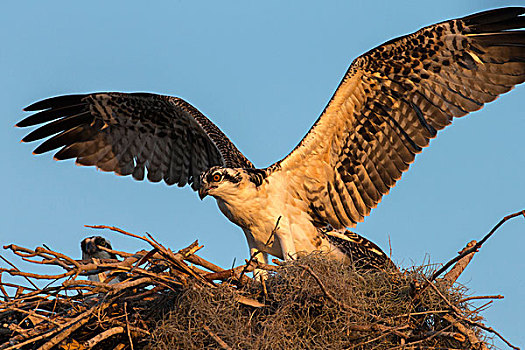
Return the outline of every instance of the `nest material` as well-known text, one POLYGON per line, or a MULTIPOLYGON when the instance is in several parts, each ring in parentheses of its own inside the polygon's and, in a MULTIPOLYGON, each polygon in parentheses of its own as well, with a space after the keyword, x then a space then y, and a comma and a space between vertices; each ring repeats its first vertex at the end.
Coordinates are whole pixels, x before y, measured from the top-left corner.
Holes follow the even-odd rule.
POLYGON ((194 349, 211 348, 234 349, 444 349, 487 349, 487 334, 501 336, 495 331, 480 323, 483 306, 476 308, 471 304, 475 299, 494 299, 502 296, 466 297, 467 289, 453 284, 480 244, 473 242, 455 259, 457 263, 443 279, 436 279, 443 271, 431 272, 430 268, 417 268, 402 272, 395 270, 359 270, 328 259, 318 254, 274 266, 259 264, 254 256, 244 265, 225 270, 194 254, 202 247, 196 242, 176 254, 150 237, 141 237, 115 228, 111 229, 148 242, 153 249, 133 254, 110 250, 124 260, 84 261, 74 259, 42 247, 33 250, 13 245, 5 246, 26 261, 62 267, 66 272, 58 275, 45 275, 19 271, 13 264, 11 269, 0 268, 0 349, 125 349, 194 349), (269 275, 263 283, 246 276, 256 268, 267 270, 269 275), (1 278, 4 273, 24 277, 31 283, 5 283, 1 278), (104 282, 87 281, 84 276, 95 273, 106 277, 104 282), (122 282, 110 284, 116 277, 122 282), (36 286, 43 283, 51 283, 46 286, 36 286))
POLYGON ((407 348, 431 348, 476 349, 480 347, 482 336, 478 330, 462 321, 467 329, 474 335, 476 344, 470 344, 467 336, 443 318, 446 314, 456 322, 457 318, 450 309, 452 305, 474 322, 478 316, 463 299, 466 290, 462 288, 448 289, 444 283, 439 283, 436 291, 430 287, 414 298, 419 286, 424 285, 429 273, 420 270, 401 273, 394 271, 358 271, 318 255, 311 256, 283 265, 276 274, 266 280, 266 294, 255 286, 239 292, 225 285, 214 289, 206 288, 187 288, 175 298, 173 309, 159 324, 153 335, 152 349, 198 349, 219 347, 241 349, 393 349, 405 344, 407 348), (265 306, 251 307, 239 302, 239 296, 260 300, 265 306))

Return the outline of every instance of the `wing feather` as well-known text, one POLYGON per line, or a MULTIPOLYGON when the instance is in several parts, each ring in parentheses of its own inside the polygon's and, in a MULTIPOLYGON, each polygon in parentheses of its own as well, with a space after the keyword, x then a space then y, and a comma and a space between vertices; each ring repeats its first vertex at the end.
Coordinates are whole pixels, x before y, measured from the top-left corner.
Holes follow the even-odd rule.
POLYGON ((284 159, 268 168, 272 172, 283 171, 290 177, 289 186, 300 183, 308 184, 292 190, 307 204, 313 221, 317 224, 329 224, 337 228, 352 226, 362 220, 400 178, 415 158, 437 133, 457 118, 482 108, 486 104, 525 80, 525 7, 514 7, 488 11, 426 27, 412 34, 392 40, 362 55, 353 62, 323 113, 297 147, 284 159), (309 171, 313 168, 324 171, 309 171))
POLYGON ((78 165, 95 166, 104 171, 111 171, 121 175, 131 175, 139 181, 147 177, 149 181, 156 182, 163 180, 169 185, 177 183, 180 187, 190 183, 195 190, 199 187, 198 181, 200 173, 215 165, 234 167, 250 168, 254 166, 213 123, 192 106, 179 98, 143 93, 122 93, 111 92, 79 95, 58 96, 37 102, 25 108, 26 111, 38 111, 20 122, 16 126, 23 127, 43 124, 23 138, 22 142, 29 142, 45 139, 33 152, 38 154, 58 149, 54 157, 58 160, 75 158, 78 165))

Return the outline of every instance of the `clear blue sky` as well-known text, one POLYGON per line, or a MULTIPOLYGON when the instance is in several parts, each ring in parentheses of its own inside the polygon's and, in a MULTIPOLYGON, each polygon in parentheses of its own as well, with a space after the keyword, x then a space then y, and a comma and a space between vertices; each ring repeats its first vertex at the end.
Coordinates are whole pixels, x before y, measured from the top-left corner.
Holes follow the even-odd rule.
MULTIPOLYGON (((4 3, 0 15, 0 149, 3 165, 0 174, 0 244, 15 243, 29 247, 45 243, 58 250, 80 257, 79 242, 85 235, 101 234, 82 227, 85 223, 115 225, 135 233, 149 232, 172 249, 179 249, 197 239, 206 246, 201 255, 226 267, 249 256, 242 231, 226 220, 210 197, 201 202, 192 190, 137 181, 74 165, 72 161, 54 162, 50 154, 40 156, 30 155, 36 144, 19 144, 19 140, 30 130, 17 129, 12 126, 26 115, 20 109, 36 100, 62 94, 101 91, 144 91, 180 96, 193 104, 216 123, 257 166, 266 166, 286 155, 300 140, 323 109, 353 58, 384 41, 416 30, 425 25, 499 6, 524 5, 523 1, 484 0, 468 1, 445 0, 429 2, 413 1, 289 1, 172 1, 156 2, 130 1, 21 1, 4 3)), ((429 261, 436 263, 445 262, 469 241, 481 237, 504 215, 525 208, 525 144, 525 87, 521 86, 475 114, 456 121, 433 141, 393 190, 356 230, 389 251, 389 237, 395 262, 404 267, 429 261)), ((497 232, 476 257, 461 279, 476 295, 503 294, 507 297, 485 312, 488 322, 517 344, 525 344, 523 325, 525 279, 523 254, 525 219, 515 219, 497 232)), ((117 249, 134 250, 144 245, 109 232, 105 232, 117 249)))

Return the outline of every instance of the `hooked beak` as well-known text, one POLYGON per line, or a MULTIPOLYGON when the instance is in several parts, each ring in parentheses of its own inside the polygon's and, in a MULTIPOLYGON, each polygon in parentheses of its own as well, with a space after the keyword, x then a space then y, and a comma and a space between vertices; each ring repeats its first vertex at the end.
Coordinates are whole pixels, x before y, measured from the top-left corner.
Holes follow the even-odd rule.
POLYGON ((86 244, 86 249, 89 254, 92 254, 96 252, 97 250, 97 246, 92 241, 88 241, 86 244))
POLYGON ((217 188, 217 186, 213 184, 202 184, 198 191, 199 195, 199 197, 202 201, 207 195, 208 197, 210 190, 217 188))
POLYGON ((202 201, 208 194, 208 192, 209 188, 207 186, 203 185, 202 184, 202 188, 201 186, 198 191, 199 197, 202 201))

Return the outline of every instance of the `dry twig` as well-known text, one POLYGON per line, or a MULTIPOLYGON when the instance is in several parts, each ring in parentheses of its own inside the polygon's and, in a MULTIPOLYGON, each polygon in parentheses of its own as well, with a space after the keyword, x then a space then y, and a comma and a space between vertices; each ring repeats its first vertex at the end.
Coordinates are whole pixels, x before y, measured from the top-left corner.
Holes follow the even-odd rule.
MULTIPOLYGON (((325 328, 340 324, 342 328, 335 333, 343 335, 340 347, 371 349, 387 342, 392 349, 423 347, 434 348, 434 344, 449 344, 443 347, 463 348, 468 339, 472 349, 484 349, 479 336, 480 329, 496 335, 511 347, 516 349, 496 331, 478 322, 477 313, 487 306, 467 310, 467 301, 478 299, 498 299, 502 296, 485 296, 457 297, 453 303, 447 296, 453 292, 440 290, 433 281, 454 264, 442 281, 450 287, 469 263, 477 249, 506 221, 525 212, 505 216, 479 243, 472 242, 457 256, 428 278, 423 274, 415 274, 427 285, 417 291, 415 299, 401 290, 415 280, 398 272, 393 274, 382 271, 371 274, 355 271, 348 275, 338 275, 338 262, 318 262, 304 258, 271 266, 257 262, 255 253, 241 266, 224 269, 196 255, 201 248, 197 241, 176 252, 163 246, 149 234, 141 236, 110 226, 88 226, 97 229, 108 229, 148 243, 151 249, 133 253, 104 249, 119 256, 122 260, 113 259, 90 261, 77 260, 45 247, 30 249, 11 244, 4 247, 25 261, 40 265, 61 267, 65 272, 56 274, 43 274, 20 270, 10 261, 2 257, 11 268, 0 268, 0 326, 0 350, 13 350, 27 347, 45 349, 75 344, 88 348, 98 346, 120 349, 125 347, 142 348, 159 332, 157 321, 163 316, 161 310, 170 311, 174 303, 190 291, 198 293, 187 306, 202 302, 204 308, 191 310, 177 318, 193 317, 197 328, 192 332, 184 331, 182 336, 199 337, 202 347, 219 347, 226 350, 239 345, 247 337, 231 338, 231 323, 238 319, 243 323, 234 328, 264 331, 265 327, 276 326, 276 331, 267 331, 265 336, 282 334, 282 346, 275 343, 277 347, 292 348, 293 343, 304 349, 311 339, 293 338, 294 331, 304 334, 321 334, 325 328), (263 283, 256 283, 245 274, 257 269, 275 272, 263 283), (305 323, 305 328, 291 329, 268 318, 275 317, 283 322, 289 318, 294 320, 293 327, 303 317, 315 317, 305 323), (26 278, 32 286, 3 280, 3 273, 26 278), (109 278, 103 282, 89 281, 81 276, 105 273, 109 278), (206 297, 225 303, 221 313, 217 314, 218 304, 206 304, 206 297), (220 328, 221 319, 229 317, 230 312, 233 319, 224 319, 227 328, 220 328), (31 280, 44 281, 45 287, 40 287, 31 280), (338 283, 348 283, 341 289, 333 289, 338 283), (319 303, 319 288, 322 293, 321 299, 331 301, 319 303), (315 323, 323 317, 334 317, 320 323, 315 323), (118 283, 108 283, 109 279, 118 277, 118 283), (310 275, 316 283, 311 284, 305 274, 310 275), (395 308, 397 302, 406 303, 404 307, 395 308), (350 287, 348 294, 341 293, 350 287), (277 315, 282 311, 287 317, 277 315)), ((256 337, 241 346, 259 348, 266 345, 256 342, 265 337, 256 337)), ((271 241, 279 224, 278 220, 267 244, 271 241)), ((335 332, 327 331, 332 342, 335 332)))

